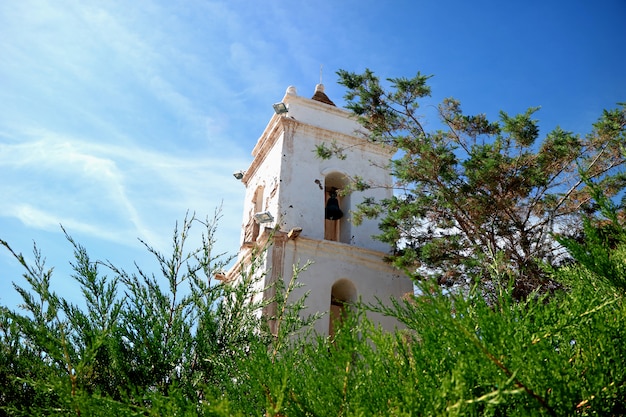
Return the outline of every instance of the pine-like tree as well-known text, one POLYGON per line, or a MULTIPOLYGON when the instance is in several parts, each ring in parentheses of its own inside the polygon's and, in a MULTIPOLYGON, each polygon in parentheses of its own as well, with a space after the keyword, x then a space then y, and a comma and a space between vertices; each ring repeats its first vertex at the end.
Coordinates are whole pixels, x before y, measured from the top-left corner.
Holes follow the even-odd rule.
MULTIPOLYGON (((619 195, 626 185, 624 144, 626 140, 626 106, 604 112, 589 134, 583 136, 557 128, 541 138, 534 107, 514 117, 502 111, 498 121, 490 121, 484 114, 465 115, 458 100, 446 99, 437 107, 441 129, 427 130, 418 111, 420 104, 432 92, 427 82, 430 77, 418 73, 414 78, 391 78, 386 88, 370 69, 360 74, 340 70, 339 82, 347 88, 347 106, 366 129, 367 140, 397 148, 400 156, 392 161, 391 169, 397 181, 395 197, 382 201, 365 200, 352 215, 357 222, 364 217, 382 216, 380 239, 396 247, 390 260, 419 278, 435 278, 442 284, 449 286, 479 281, 487 292, 494 288, 491 268, 495 265, 513 279, 517 296, 522 297, 538 287, 549 285, 541 268, 543 262, 555 263, 564 252, 554 240, 552 233, 579 230, 582 216, 596 211, 590 190, 579 173, 584 172, 608 197, 619 195)), ((319 157, 341 156, 341 149, 331 146, 320 146, 318 152, 319 157)), ((360 183, 356 178, 355 187, 365 188, 375 185, 360 183)))

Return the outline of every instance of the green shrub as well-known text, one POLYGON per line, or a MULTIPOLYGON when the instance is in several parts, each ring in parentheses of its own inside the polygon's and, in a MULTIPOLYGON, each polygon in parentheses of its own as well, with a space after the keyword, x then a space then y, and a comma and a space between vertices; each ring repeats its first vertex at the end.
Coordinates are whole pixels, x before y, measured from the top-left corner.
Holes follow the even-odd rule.
MULTIPOLYGON (((92 261, 83 248, 68 237, 75 249, 74 278, 83 289, 84 307, 73 304, 49 290, 52 274, 36 249, 33 267, 14 253, 25 268, 26 287, 16 285, 27 311, 23 315, 0 307, 0 415, 257 416, 432 416, 626 415, 626 311, 623 288, 626 245, 620 240, 595 239, 591 221, 586 226, 587 239, 581 242, 564 241, 579 263, 547 271, 566 288, 550 294, 539 291, 520 302, 513 296, 505 268, 489 267, 500 286, 495 288, 495 297, 487 299, 479 293, 459 294, 443 293, 438 285, 421 282, 420 295, 389 304, 355 305, 332 337, 307 332, 317 315, 304 320, 299 316, 306 299, 289 302, 301 268, 294 266, 293 279, 275 289, 276 316, 260 318, 256 314, 263 305, 249 303, 253 273, 243 273, 240 287, 210 281, 227 260, 211 254, 215 223, 206 222, 201 250, 184 251, 192 225, 199 224, 192 215, 174 234, 172 254, 166 256, 146 246, 155 255, 160 276, 139 269, 131 274, 112 265, 92 261), (392 333, 377 328, 365 315, 371 311, 395 317, 404 328, 392 333), (270 318, 278 329, 272 336, 265 323, 270 318), (112 279, 100 273, 103 266, 114 275, 112 279), (591 262, 596 254, 602 254, 602 263, 591 262)), ((623 236, 623 227, 616 221, 611 236, 623 236)))

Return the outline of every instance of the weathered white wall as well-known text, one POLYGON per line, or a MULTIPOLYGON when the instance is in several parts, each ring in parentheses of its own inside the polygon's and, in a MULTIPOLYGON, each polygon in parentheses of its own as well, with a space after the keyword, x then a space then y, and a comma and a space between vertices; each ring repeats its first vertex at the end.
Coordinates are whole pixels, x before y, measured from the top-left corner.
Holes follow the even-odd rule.
MULTIPOLYGON (((342 279, 350 280, 357 289, 356 297, 366 303, 377 303, 377 298, 386 303, 392 297, 399 298, 408 293, 412 293, 412 283, 408 278, 382 261, 381 253, 336 242, 314 240, 301 237, 295 240, 285 241, 283 269, 281 275, 286 282, 291 278, 291 265, 303 265, 309 260, 314 261, 298 276, 298 282, 305 284, 291 295, 293 301, 309 293, 305 303, 307 307, 303 314, 305 316, 319 312, 329 312, 331 304, 331 289, 336 282, 342 279)), ((369 318, 391 331, 400 324, 396 320, 369 312, 369 318)), ((315 324, 315 330, 320 334, 328 334, 329 326, 329 318, 328 314, 315 324)))
MULTIPOLYGON (((358 296, 365 302, 375 302, 376 298, 387 300, 391 297, 400 297, 413 290, 409 279, 385 263, 382 258, 390 251, 387 245, 372 238, 379 233, 378 220, 366 220, 359 226, 342 226, 350 235, 345 243, 324 240, 325 179, 343 172, 349 179, 359 176, 376 186, 391 185, 392 179, 386 166, 394 151, 370 143, 356 132, 362 128, 345 110, 297 95, 291 86, 283 99, 289 110, 286 115, 273 115, 253 151, 254 160, 242 180, 246 187, 246 192, 242 227, 240 261, 250 254, 251 244, 245 240, 245 228, 250 226, 255 209, 254 195, 257 188, 262 185, 264 191, 262 211, 270 211, 275 221, 261 225, 261 232, 266 228, 278 228, 275 244, 266 255, 267 279, 291 279, 292 265, 314 262, 298 279, 305 286, 292 295, 296 298, 309 291, 306 314, 330 311, 332 285, 342 279, 348 279, 356 288, 358 296), (315 156, 316 145, 334 142, 345 149, 346 159, 336 159, 322 160, 315 156), (294 240, 287 239, 285 234, 295 227, 303 228, 300 237, 294 240)), ((362 192, 353 192, 343 200, 344 223, 350 219, 349 210, 368 196, 378 200, 392 196, 392 188, 376 187, 362 192)), ((316 330, 322 334, 327 334, 330 319, 326 316, 316 324, 316 330)), ((370 317, 390 330, 396 325, 395 321, 384 317, 370 317)))
MULTIPOLYGON (((344 110, 322 103, 287 93, 283 100, 290 107, 287 115, 273 116, 253 151, 255 160, 243 179, 247 189, 244 211, 244 226, 252 207, 254 192, 258 185, 264 185, 268 205, 263 208, 272 212, 281 229, 288 230, 294 227, 302 227, 304 236, 323 240, 324 204, 324 186, 325 176, 334 173, 342 173, 350 177, 361 176, 376 186, 392 184, 390 173, 384 167, 389 161, 391 151, 369 143, 355 134, 361 126, 344 110), (324 143, 329 145, 334 142, 345 149, 346 159, 321 160, 315 156, 315 146, 324 143)), ((367 220, 357 227, 351 227, 351 244, 383 251, 390 249, 386 245, 372 238, 378 231, 377 220, 367 220)), ((377 187, 363 192, 353 192, 347 199, 354 206, 366 197, 378 199, 390 197, 392 190, 377 187)), ((342 207, 347 220, 351 207, 342 207)))

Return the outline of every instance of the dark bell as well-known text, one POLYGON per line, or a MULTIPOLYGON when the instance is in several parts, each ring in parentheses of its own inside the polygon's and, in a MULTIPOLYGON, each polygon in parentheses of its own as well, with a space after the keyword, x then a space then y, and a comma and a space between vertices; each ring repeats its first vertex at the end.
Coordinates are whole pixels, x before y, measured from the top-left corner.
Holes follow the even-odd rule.
POLYGON ((338 220, 343 217, 343 213, 339 206, 338 200, 335 193, 331 193, 330 197, 327 202, 325 210, 325 218, 328 220, 338 220))

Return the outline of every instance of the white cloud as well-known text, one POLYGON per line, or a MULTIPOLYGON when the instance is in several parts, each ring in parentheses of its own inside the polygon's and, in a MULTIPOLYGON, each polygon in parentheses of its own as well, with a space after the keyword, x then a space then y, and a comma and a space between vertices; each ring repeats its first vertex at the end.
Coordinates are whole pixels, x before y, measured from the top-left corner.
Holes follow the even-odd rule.
MULTIPOLYGON (((239 207, 243 194, 239 184, 232 178, 232 172, 247 162, 240 159, 219 156, 215 158, 178 156, 139 147, 126 147, 100 144, 39 130, 30 133, 22 142, 0 143, 0 169, 7 179, 0 184, 0 193, 6 197, 0 203, 0 215, 19 219, 26 226, 51 231, 60 224, 102 239, 124 242, 139 237, 162 247, 167 236, 161 235, 163 223, 169 228, 187 209, 210 213, 224 199, 229 207, 239 207), (17 186, 13 180, 21 179, 17 186)), ((231 210, 227 215, 229 223, 238 228, 241 214, 239 210, 231 210)))
POLYGON ((112 242, 132 242, 136 236, 164 246, 173 224, 189 208, 204 216, 223 201, 224 211, 220 229, 225 229, 229 250, 237 248, 244 191, 243 185, 232 178, 232 171, 246 168, 251 159, 249 153, 271 114, 270 104, 281 97, 287 86, 294 83, 292 60, 297 72, 308 52, 306 35, 282 8, 248 7, 217 1, 178 4, 158 1, 135 3, 113 1, 105 3, 69 0, 61 7, 50 1, 23 0, 15 5, 0 4, 0 26, 5 37, 0 37, 0 52, 7 58, 0 66, 0 79, 5 73, 12 77, 0 93, 0 217, 19 220, 23 225, 36 230, 58 230, 58 224, 112 242))
POLYGON ((47 231, 58 231, 61 225, 66 229, 76 233, 80 233, 121 244, 126 244, 130 243, 128 240, 129 236, 119 234, 114 230, 108 228, 100 227, 96 224, 88 224, 74 219, 61 216, 57 216, 52 213, 45 211, 27 204, 21 204, 10 208, 10 212, 26 226, 47 231))

